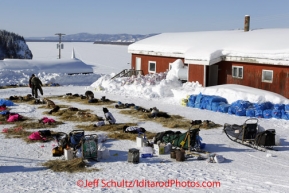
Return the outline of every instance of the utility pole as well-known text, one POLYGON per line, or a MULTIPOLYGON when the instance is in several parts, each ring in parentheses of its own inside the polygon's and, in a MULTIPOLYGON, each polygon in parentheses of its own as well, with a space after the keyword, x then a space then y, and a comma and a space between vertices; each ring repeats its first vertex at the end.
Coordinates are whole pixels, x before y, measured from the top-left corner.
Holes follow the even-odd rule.
POLYGON ((59 36, 59 44, 58 42, 57 47, 59 50, 59 58, 57 59, 61 59, 61 49, 63 49, 63 44, 61 44, 61 36, 66 35, 61 33, 58 33, 54 34, 59 36))

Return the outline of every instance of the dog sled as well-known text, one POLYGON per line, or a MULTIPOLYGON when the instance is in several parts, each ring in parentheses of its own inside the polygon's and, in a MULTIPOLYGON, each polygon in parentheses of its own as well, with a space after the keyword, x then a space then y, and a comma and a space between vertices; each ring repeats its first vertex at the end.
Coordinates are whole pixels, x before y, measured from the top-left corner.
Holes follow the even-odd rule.
POLYGON ((273 150, 277 151, 272 147, 275 146, 275 133, 276 135, 275 129, 269 129, 261 132, 258 126, 258 119, 254 118, 250 118, 245 121, 243 125, 231 124, 233 125, 225 123, 223 130, 229 139, 237 143, 259 150, 260 151, 273 150))
POLYGON ((190 137, 188 139, 188 148, 185 152, 186 159, 187 158, 194 157, 198 159, 196 160, 206 160, 209 153, 208 151, 203 150, 205 144, 202 144, 201 141, 201 137, 199 136, 200 126, 199 124, 199 127, 195 129, 191 130, 191 126, 189 129, 187 133, 189 133, 190 137))
POLYGON ((178 131, 176 132, 170 130, 168 131, 157 133, 156 137, 155 138, 154 143, 157 144, 158 142, 167 144, 168 143, 172 144, 172 147, 177 148, 181 148, 185 150, 186 150, 190 149, 188 148, 199 149, 199 146, 197 140, 197 136, 199 133, 200 129, 198 128, 194 129, 189 129, 189 131, 182 133, 178 131))

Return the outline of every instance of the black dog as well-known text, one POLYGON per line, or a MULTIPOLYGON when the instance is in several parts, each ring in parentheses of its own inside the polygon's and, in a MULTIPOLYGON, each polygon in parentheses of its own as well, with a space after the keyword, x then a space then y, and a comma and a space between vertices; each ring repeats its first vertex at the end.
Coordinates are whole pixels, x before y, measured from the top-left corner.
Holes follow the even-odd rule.
POLYGON ((88 90, 88 91, 85 92, 86 99, 93 99, 94 97, 94 93, 93 92, 88 90))
POLYGON ((48 114, 52 114, 52 112, 59 112, 57 111, 61 108, 60 107, 56 105, 52 110, 48 112, 48 114))

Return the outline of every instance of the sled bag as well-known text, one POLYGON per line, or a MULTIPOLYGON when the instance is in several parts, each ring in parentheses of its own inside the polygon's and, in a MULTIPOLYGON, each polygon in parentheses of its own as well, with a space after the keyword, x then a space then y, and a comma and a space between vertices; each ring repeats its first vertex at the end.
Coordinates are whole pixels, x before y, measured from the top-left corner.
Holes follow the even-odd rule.
POLYGON ((70 136, 69 140, 70 138, 70 143, 71 147, 75 148, 73 149, 78 149, 80 147, 82 139, 83 139, 84 135, 84 131, 82 130, 74 130, 68 135, 70 136))
MULTIPOLYGON (((83 153, 83 158, 88 159, 97 159, 98 157, 97 152, 98 154, 98 136, 95 134, 91 134, 93 135, 85 135, 83 139, 82 151, 83 153)), ((103 154, 102 155, 103 157, 103 154)))
POLYGON ((275 144, 275 129, 271 129, 258 133, 255 139, 255 144, 259 146, 274 146, 275 144))
POLYGON ((192 130, 191 130, 187 132, 177 135, 170 136, 169 142, 171 143, 173 147, 177 147, 182 148, 186 150, 191 146, 191 148, 198 148, 199 144, 198 144, 196 139, 199 134, 199 128, 197 128, 192 130), (189 141, 188 138, 190 138, 190 144, 187 142, 189 141), (189 132, 191 133, 188 133, 189 132))

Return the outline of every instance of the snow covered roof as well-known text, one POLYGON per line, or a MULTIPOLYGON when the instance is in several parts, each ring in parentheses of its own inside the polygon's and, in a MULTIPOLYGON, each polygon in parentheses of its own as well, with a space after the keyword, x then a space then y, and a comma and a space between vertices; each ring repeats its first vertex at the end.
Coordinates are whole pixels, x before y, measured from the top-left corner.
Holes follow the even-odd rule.
POLYGON ((271 64, 280 65, 289 65, 289 40, 288 36, 289 32, 289 28, 280 29, 259 29, 246 32, 242 30, 220 31, 187 32, 169 33, 164 33, 144 39, 129 45, 128 50, 129 53, 138 54, 183 58, 185 59, 185 63, 192 64, 197 64, 210 65, 218 62, 222 60, 227 61, 234 61, 271 64))

